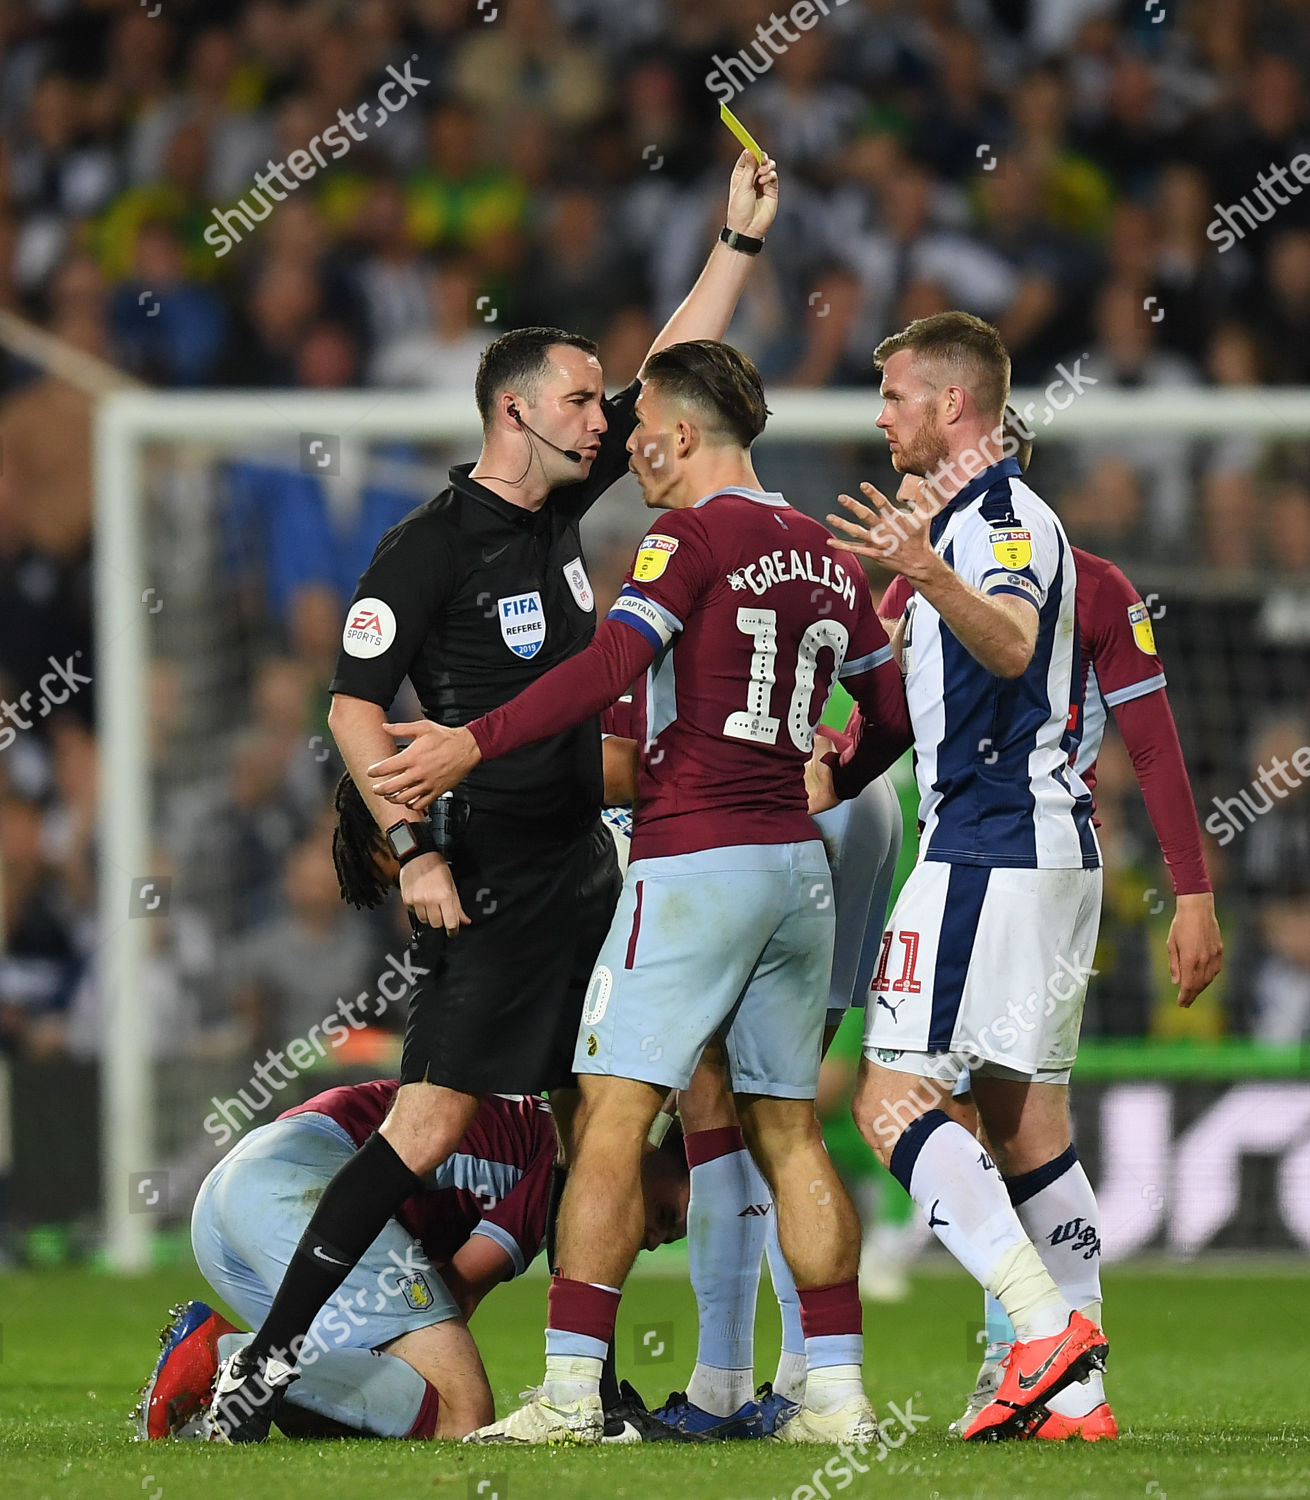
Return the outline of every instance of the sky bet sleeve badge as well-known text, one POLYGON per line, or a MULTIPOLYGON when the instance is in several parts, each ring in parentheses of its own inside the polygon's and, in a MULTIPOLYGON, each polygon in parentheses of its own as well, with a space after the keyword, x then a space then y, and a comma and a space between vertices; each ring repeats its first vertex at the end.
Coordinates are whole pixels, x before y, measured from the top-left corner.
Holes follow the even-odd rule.
POLYGON ((679 545, 679 539, 659 534, 650 534, 644 538, 639 548, 633 570, 634 581, 639 583, 654 581, 663 574, 671 557, 679 545))
POLYGON ((1031 532, 1025 529, 1008 528, 990 532, 989 539, 994 556, 1006 569, 1017 570, 1027 566, 1032 558, 1031 532))
POLYGON ((1136 644, 1143 653, 1153 656, 1157 655, 1152 626, 1146 603, 1139 601, 1128 607, 1127 611, 1136 644))

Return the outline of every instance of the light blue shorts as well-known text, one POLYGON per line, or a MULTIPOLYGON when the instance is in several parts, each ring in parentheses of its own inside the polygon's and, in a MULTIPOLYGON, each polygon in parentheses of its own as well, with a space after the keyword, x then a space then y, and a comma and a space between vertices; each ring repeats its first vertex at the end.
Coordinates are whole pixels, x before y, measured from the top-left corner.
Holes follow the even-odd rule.
POLYGON ((835 907, 835 941, 826 1026, 838 1026, 848 1007, 864 1007, 881 944, 895 871, 902 844, 903 822, 899 799, 887 773, 868 784, 858 795, 817 816, 815 820, 823 839, 832 875, 835 907))
MULTIPOLYGON (((263 1322, 298 1242, 329 1180, 357 1149, 344 1128, 325 1115, 307 1113, 269 1123, 251 1131, 212 1169, 199 1190, 192 1213, 192 1245, 199 1268, 215 1292, 255 1329, 263 1322)), ((458 1306, 417 1241, 393 1218, 311 1325, 300 1363, 312 1363, 315 1349, 378 1348, 407 1333, 459 1316, 458 1306)))
POLYGON ((632 862, 587 991, 574 1061, 575 1072, 637 1079, 668 1088, 686 1088, 705 1045, 716 1034, 725 1038, 730 1085, 735 1092, 812 1099, 816 1089, 832 959, 834 919, 831 879, 822 843, 818 839, 788 844, 736 846, 632 862))

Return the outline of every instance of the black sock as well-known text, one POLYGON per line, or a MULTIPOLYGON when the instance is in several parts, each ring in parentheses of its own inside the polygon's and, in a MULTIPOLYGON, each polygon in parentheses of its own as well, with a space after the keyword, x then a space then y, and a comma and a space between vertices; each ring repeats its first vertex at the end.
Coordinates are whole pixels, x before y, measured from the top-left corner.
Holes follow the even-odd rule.
POLYGON ((303 1338, 316 1316, 372 1244, 402 1202, 422 1187, 422 1180, 409 1169, 382 1134, 375 1132, 333 1176, 298 1244, 266 1318, 247 1349, 246 1362, 272 1354, 288 1363, 294 1363, 290 1352, 293 1341, 303 1338))
POLYGON ((616 1342, 611 1338, 604 1361, 600 1381, 600 1394, 603 1410, 609 1411, 619 1403, 620 1392, 616 1368, 616 1342))

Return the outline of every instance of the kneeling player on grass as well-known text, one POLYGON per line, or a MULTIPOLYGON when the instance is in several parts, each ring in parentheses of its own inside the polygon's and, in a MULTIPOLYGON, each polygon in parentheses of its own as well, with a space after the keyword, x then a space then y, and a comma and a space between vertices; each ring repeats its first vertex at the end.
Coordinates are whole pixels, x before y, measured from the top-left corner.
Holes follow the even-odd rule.
POLYGON ((457 783, 476 763, 592 714, 648 670, 646 735, 631 866, 588 990, 574 1061, 582 1093, 576 1157, 560 1211, 559 1273, 549 1295, 546 1383, 527 1405, 473 1437, 493 1441, 599 1441, 599 1370, 640 1233, 634 1190, 645 1136, 668 1087, 686 1088, 706 1042, 722 1033, 742 1128, 778 1205, 780 1242, 798 1286, 808 1366, 804 1406, 774 1436, 783 1441, 875 1442, 878 1430, 863 1387, 858 1218, 824 1151, 814 1106, 832 955, 833 917, 829 868, 807 808, 804 768, 832 681, 839 675, 866 714, 867 780, 884 770, 909 743, 902 686, 863 576, 830 557, 823 528, 759 487, 748 451, 768 415, 758 374, 750 362, 723 344, 701 341, 671 346, 648 360, 630 450, 646 504, 669 512, 642 544, 624 589, 591 646, 510 703, 461 730, 409 725, 416 743, 377 768, 376 792, 423 800, 457 783))
MULTIPOLYGON (((536 1098, 487 1096, 455 1153, 399 1210, 312 1324, 300 1353, 299 1373, 275 1419, 287 1435, 458 1438, 491 1420, 494 1410, 489 1384, 467 1319, 494 1286, 523 1272, 543 1244, 558 1145, 547 1104, 536 1098)), ((246 1321, 256 1326, 266 1312, 317 1198, 340 1164, 384 1117, 400 1085, 394 1080, 331 1089, 247 1134, 206 1177, 192 1212, 192 1241, 197 1263, 214 1292, 246 1321)), ((250 1340, 201 1301, 181 1307, 163 1335, 163 1350, 142 1398, 138 1429, 144 1438, 211 1436, 206 1412, 219 1362, 250 1340)), ((687 1174, 679 1148, 647 1152, 642 1172, 646 1249, 683 1237, 688 1194, 687 1174)))

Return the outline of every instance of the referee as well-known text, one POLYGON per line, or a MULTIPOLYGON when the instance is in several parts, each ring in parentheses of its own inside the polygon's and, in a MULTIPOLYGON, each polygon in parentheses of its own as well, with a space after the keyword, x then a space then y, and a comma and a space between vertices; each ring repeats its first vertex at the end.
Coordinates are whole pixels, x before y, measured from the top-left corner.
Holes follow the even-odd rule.
MULTIPOLYGON (((594 605, 578 525, 594 501, 626 471, 638 381, 607 401, 595 344, 559 329, 511 331, 486 348, 474 387, 485 438, 476 464, 452 467, 449 487, 383 536, 348 612, 329 723, 352 777, 401 864, 400 891, 416 922, 411 951, 415 974, 397 1097, 384 1123, 334 1175, 311 1218, 267 1316, 251 1344, 220 1368, 211 1409, 217 1437, 233 1442, 262 1442, 293 1371, 300 1338, 395 1211, 457 1147, 484 1093, 567 1089, 583 993, 621 885, 611 840, 599 822, 602 787, 600 736, 596 719, 477 770, 464 785, 448 861, 422 813, 373 794, 367 769, 395 752, 385 715, 406 675, 431 721, 456 727, 506 702, 550 668, 586 647, 595 629, 594 605)), ((777 208, 777 178, 772 161, 743 153, 733 170, 725 228, 692 290, 649 351, 692 338, 722 338, 777 208)), ((571 1096, 553 1100, 567 1150, 571 1096)))

